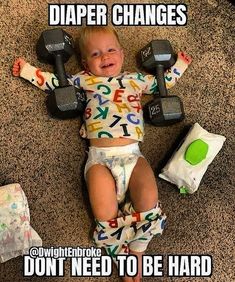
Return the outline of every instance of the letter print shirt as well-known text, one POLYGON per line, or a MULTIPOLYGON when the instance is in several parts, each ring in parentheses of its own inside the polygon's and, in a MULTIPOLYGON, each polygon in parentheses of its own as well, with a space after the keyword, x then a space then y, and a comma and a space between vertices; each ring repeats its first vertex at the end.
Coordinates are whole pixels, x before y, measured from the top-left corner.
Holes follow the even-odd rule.
MULTIPOLYGON (((98 77, 84 71, 69 77, 69 82, 77 87, 81 88, 86 92, 87 100, 86 106, 84 114, 84 119, 86 131, 86 136, 88 139, 99 138, 130 138, 138 141, 142 141, 144 136, 144 125, 141 101, 142 94, 151 94, 156 91, 157 83, 154 75, 145 75, 135 72, 131 73, 125 72, 116 77, 98 77)), ((43 72, 27 63, 21 71, 21 77, 25 78, 38 87, 48 92, 58 86, 58 79, 53 73, 43 72)), ((167 88, 171 88, 181 76, 188 66, 186 62, 179 57, 174 66, 169 69, 165 74, 165 80, 167 88)))

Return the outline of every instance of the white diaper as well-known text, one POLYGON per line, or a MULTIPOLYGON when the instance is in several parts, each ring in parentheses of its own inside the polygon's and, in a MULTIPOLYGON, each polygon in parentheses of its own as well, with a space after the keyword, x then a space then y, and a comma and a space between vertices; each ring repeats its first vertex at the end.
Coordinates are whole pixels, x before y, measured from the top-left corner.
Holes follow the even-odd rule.
POLYGON ((204 129, 197 123, 195 123, 190 130, 182 144, 175 152, 171 158, 158 176, 176 185, 185 192, 191 193, 195 192, 198 188, 201 180, 209 165, 221 149, 226 138, 220 135, 210 133, 204 129))
POLYGON ((84 174, 86 179, 86 174, 90 167, 96 164, 101 164, 108 168, 111 172, 114 178, 116 183, 117 195, 117 199, 118 203, 123 202, 126 192, 128 188, 130 177, 139 157, 144 157, 140 151, 138 143, 134 143, 132 144, 123 146, 113 147, 92 147, 94 146, 89 147, 88 158, 85 168, 84 174))
POLYGON ((36 232, 30 225, 30 217, 28 204, 27 199, 20 185, 18 184, 11 184, 0 187, 0 261, 1 263, 20 255, 26 254, 31 246, 42 246, 42 240, 36 232))

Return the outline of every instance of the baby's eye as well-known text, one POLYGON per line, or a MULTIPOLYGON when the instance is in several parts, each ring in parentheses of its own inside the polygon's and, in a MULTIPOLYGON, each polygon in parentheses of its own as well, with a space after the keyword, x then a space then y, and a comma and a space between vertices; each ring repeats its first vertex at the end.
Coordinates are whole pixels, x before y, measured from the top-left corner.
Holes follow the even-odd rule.
POLYGON ((109 47, 108 52, 112 52, 111 53, 116 51, 116 49, 114 48, 110 48, 109 47))
POLYGON ((93 52, 91 55, 91 57, 98 57, 99 56, 99 52, 93 52))

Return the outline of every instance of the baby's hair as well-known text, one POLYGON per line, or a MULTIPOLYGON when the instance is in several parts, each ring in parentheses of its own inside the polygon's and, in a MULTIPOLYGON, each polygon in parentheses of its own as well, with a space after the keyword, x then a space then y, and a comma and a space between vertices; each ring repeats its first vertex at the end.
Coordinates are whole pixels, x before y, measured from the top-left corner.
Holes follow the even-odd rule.
POLYGON ((109 33, 113 33, 121 47, 121 45, 117 31, 111 26, 86 26, 81 29, 81 31, 79 39, 79 49, 81 57, 84 59, 86 55, 85 53, 86 49, 86 42, 89 37, 93 34, 97 32, 102 32, 109 33))

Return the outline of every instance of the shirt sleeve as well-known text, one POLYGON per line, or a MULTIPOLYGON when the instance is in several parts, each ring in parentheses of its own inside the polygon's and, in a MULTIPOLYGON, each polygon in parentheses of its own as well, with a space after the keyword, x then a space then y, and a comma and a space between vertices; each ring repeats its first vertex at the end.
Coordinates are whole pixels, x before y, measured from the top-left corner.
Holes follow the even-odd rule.
MULTIPOLYGON (((175 85, 177 81, 183 74, 188 67, 191 62, 191 58, 184 53, 179 51, 176 63, 164 73, 166 88, 169 89, 175 85)), ((145 84, 145 89, 142 90, 146 94, 152 94, 158 89, 156 77, 153 75, 149 75, 149 74, 144 76, 145 84)))
POLYGON ((25 79, 32 83, 32 84, 46 92, 52 91, 53 90, 60 85, 58 79, 55 74, 48 72, 42 72, 40 69, 33 66, 28 63, 26 63, 21 71, 20 76, 25 79))

